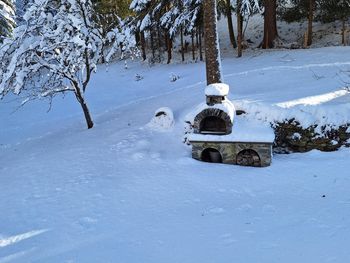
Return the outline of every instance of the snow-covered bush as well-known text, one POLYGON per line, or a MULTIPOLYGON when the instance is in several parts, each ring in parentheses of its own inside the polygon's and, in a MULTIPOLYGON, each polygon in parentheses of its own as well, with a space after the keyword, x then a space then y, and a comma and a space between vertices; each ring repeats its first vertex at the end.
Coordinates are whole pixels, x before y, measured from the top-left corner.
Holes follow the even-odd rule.
POLYGON ((279 153, 301 152, 305 152, 316 149, 322 151, 334 151, 343 146, 349 147, 350 134, 348 131, 350 124, 346 124, 339 126, 331 125, 333 124, 323 125, 323 126, 315 124, 304 129, 301 124, 294 119, 290 119, 283 122, 274 123, 273 125, 275 132, 274 152, 279 153))
POLYGON ((289 108, 284 105, 270 105, 259 103, 254 103, 242 101, 234 101, 236 108, 245 112, 245 118, 257 120, 271 125, 275 132, 274 150, 276 153, 305 152, 315 149, 323 151, 333 151, 338 149, 343 146, 350 146, 350 107, 348 104, 333 106, 335 105, 324 105, 310 106, 300 105, 289 108))

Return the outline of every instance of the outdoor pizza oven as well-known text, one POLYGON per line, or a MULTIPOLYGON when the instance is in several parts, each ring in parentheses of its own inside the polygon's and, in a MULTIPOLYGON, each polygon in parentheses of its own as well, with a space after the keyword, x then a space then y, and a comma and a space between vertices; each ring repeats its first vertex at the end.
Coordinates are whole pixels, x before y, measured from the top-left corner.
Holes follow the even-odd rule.
POLYGON ((227 97, 229 90, 228 85, 221 83, 208 85, 205 90, 206 101, 198 105, 194 111, 189 114, 186 118, 187 127, 186 132, 187 136, 186 140, 192 145, 192 158, 206 162, 217 163, 235 164, 245 166, 262 167, 269 166, 271 162, 272 152, 272 146, 274 139, 273 129, 267 124, 257 123, 253 120, 245 118, 243 114, 237 114, 234 105, 227 97))
POLYGON ((205 92, 206 98, 206 103, 199 113, 195 116, 193 124, 194 133, 201 134, 226 135, 232 133, 232 122, 234 113, 232 109, 233 109, 233 105, 227 100, 227 95, 230 88, 225 84, 219 83, 221 84, 216 84, 210 85, 206 88, 205 92))
POLYGON ((227 113, 220 109, 216 108, 207 108, 202 111, 195 117, 193 126, 195 133, 208 134, 223 135, 232 133, 232 122, 230 117, 227 113))

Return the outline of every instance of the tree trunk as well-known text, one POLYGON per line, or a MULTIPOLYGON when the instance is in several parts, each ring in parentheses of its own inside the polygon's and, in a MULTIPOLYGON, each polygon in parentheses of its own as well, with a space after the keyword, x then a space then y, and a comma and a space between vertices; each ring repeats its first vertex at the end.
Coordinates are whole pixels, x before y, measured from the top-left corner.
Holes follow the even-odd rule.
POLYGON ((277 26, 277 22, 276 13, 277 5, 276 0, 265 0, 264 2, 265 6, 264 19, 264 36, 263 41, 261 46, 265 49, 272 48, 274 47, 274 42, 277 37, 278 37, 277 26))
POLYGON ((76 98, 80 104, 82 108, 85 118, 88 129, 91 129, 94 125, 92 118, 89 111, 88 107, 82 94, 82 92, 77 83, 72 83, 75 89, 74 93, 75 93, 76 98))
POLYGON ((167 52, 168 55, 167 64, 170 64, 171 63, 172 55, 172 41, 171 37, 169 37, 168 33, 165 34, 166 38, 167 52))
POLYGON ((219 45, 219 41, 217 31, 217 19, 216 0, 204 0, 204 4, 203 8, 204 14, 204 29, 205 47, 206 65, 207 85, 215 83, 220 83, 223 81, 221 69, 221 62, 219 45))
POLYGON ((196 27, 195 31, 196 33, 196 47, 198 50, 199 46, 199 27, 196 27))
POLYGON ((308 26, 307 35, 308 33, 307 40, 307 46, 310 46, 312 44, 313 28, 312 23, 313 25, 314 10, 315 0, 309 0, 309 7, 308 22, 308 26))
POLYGON ((92 119, 88 108, 87 105, 84 100, 81 102, 80 103, 83 110, 84 114, 88 129, 91 129, 94 125, 93 121, 92 119))
POLYGON ((161 29, 160 25, 157 25, 157 41, 158 39, 157 43, 158 57, 158 62, 161 63, 162 59, 162 51, 163 53, 162 45, 163 47, 162 42, 161 29))
POLYGON ((181 46, 181 50, 182 62, 186 61, 185 60, 185 56, 184 51, 185 53, 184 44, 184 40, 183 31, 183 27, 181 24, 180 30, 181 46))
POLYGON ((346 43, 346 36, 345 38, 346 32, 346 22, 344 18, 342 20, 342 43, 345 47, 346 43))
POLYGON ((237 0, 237 33, 238 31, 237 40, 237 45, 238 49, 237 50, 237 55, 238 57, 242 57, 242 49, 243 31, 243 18, 241 12, 241 10, 242 0, 237 0))
POLYGON ((153 28, 151 28, 150 31, 150 38, 152 53, 152 58, 154 62, 155 60, 155 48, 154 39, 153 28))
POLYGON ((195 54, 195 35, 193 30, 191 34, 192 49, 192 57, 193 61, 196 59, 195 54))
POLYGON ((146 54, 146 44, 144 31, 143 30, 140 34, 140 42, 141 46, 142 58, 144 61, 147 59, 146 54))
POLYGON ((136 45, 140 45, 140 31, 138 30, 136 30, 134 37, 135 35, 135 39, 136 45))
POLYGON ((199 36, 199 47, 200 61, 203 61, 203 54, 202 39, 202 32, 201 27, 200 25, 198 29, 199 33, 198 32, 199 36))
POLYGON ((228 25, 228 29, 229 33, 230 41, 234 49, 237 48, 237 45, 234 33, 233 23, 232 19, 231 2, 230 0, 226 0, 226 13, 228 25))
POLYGON ((101 63, 104 64, 106 63, 105 55, 104 52, 105 48, 105 44, 103 43, 102 43, 101 54, 101 63))

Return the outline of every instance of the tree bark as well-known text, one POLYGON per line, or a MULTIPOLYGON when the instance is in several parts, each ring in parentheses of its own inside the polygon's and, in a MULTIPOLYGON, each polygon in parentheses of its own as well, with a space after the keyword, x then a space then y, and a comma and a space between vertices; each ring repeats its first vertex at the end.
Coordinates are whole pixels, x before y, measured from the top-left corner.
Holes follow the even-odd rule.
POLYGON ((277 14, 276 9, 277 9, 277 5, 276 0, 265 0, 264 3, 265 7, 264 18, 264 36, 262 44, 262 48, 266 49, 270 48, 274 48, 274 42, 277 37, 278 37, 277 26, 277 17, 276 19, 277 14))
POLYGON ((314 10, 315 0, 309 0, 309 7, 308 22, 307 39, 307 46, 310 46, 312 44, 313 30, 313 25, 314 10))
POLYGON ((243 18, 241 12, 241 10, 242 0, 237 0, 237 33, 238 31, 237 40, 237 45, 238 49, 237 50, 237 55, 238 57, 242 57, 242 49, 243 31, 243 18))
POLYGON ((163 53, 162 46, 163 46, 162 43, 161 28, 159 24, 157 26, 157 41, 158 39, 157 43, 158 57, 158 63, 161 63, 162 59, 162 51, 163 53))
POLYGON ((191 34, 192 49, 192 57, 193 61, 196 59, 195 54, 195 36, 194 29, 191 34))
POLYGON ((94 125, 93 121, 88 108, 86 102, 85 104, 85 100, 84 100, 81 102, 80 103, 83 110, 84 114, 88 129, 91 129, 94 125))
POLYGON ((169 38, 168 31, 165 35, 166 37, 167 53, 168 55, 167 64, 170 64, 171 63, 172 55, 172 40, 170 36, 169 38))
POLYGON ((146 44, 144 31, 143 30, 140 34, 140 42, 141 46, 142 58, 144 62, 147 59, 146 54, 146 44))
POLYGON ((180 36, 181 46, 181 50, 182 62, 186 61, 185 60, 185 56, 184 51, 185 53, 184 43, 183 28, 183 27, 181 24, 180 31, 180 36))
POLYGON ((152 58, 154 62, 155 60, 155 50, 154 37, 153 28, 151 28, 150 31, 150 38, 152 53, 152 58))
POLYGON ((204 0, 204 4, 203 8, 204 14, 204 29, 205 47, 206 65, 207 85, 217 83, 221 83, 223 80, 221 70, 221 62, 219 46, 219 41, 217 31, 217 17, 216 4, 216 0, 204 0))
POLYGON ((91 129, 94 125, 92 118, 89 111, 88 107, 82 94, 82 92, 80 88, 78 83, 74 82, 72 84, 74 87, 75 91, 74 91, 76 98, 81 106, 83 111, 86 122, 88 129, 91 129))
POLYGON ((199 33, 198 31, 199 37, 199 47, 200 61, 203 61, 203 52, 202 37, 202 30, 200 25, 198 28, 199 33))
POLYGON ((233 23, 232 19, 231 2, 230 0, 226 0, 226 13, 228 25, 228 29, 229 33, 230 41, 234 49, 237 48, 237 45, 234 33, 233 23))
POLYGON ((140 45, 140 31, 137 29, 134 36, 135 36, 135 39, 136 45, 140 45))
POLYGON ((346 32, 346 22, 344 18, 342 20, 342 43, 345 47, 346 43, 346 36, 345 38, 346 32))

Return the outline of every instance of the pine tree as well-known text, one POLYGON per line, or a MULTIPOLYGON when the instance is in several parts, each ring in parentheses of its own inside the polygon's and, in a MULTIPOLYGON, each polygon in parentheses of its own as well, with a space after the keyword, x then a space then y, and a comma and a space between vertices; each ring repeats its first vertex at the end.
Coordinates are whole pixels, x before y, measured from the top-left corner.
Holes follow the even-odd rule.
MULTIPOLYGON (((120 36, 119 33, 129 31, 128 24, 128 17, 131 13, 129 7, 131 0, 93 0, 94 12, 94 20, 97 25, 100 36, 103 40, 103 50, 101 60, 102 63, 106 62, 106 57, 108 56, 108 52, 112 45, 109 40, 110 36, 107 35, 112 31, 120 36)), ((126 42, 125 38, 122 42, 126 42)), ((130 32, 127 32, 128 37, 130 32)))
POLYGON ((9 37, 12 35, 13 30, 15 26, 15 18, 14 20, 15 14, 15 4, 14 0, 0 0, 0 42, 3 42, 4 38, 9 37))
POLYGON ((147 33, 149 39, 152 52, 153 61, 160 60, 161 53, 158 53, 158 59, 156 56, 156 50, 162 52, 164 46, 168 54, 168 63, 170 63, 171 57, 173 39, 177 36, 179 36, 181 40, 181 54, 184 61, 185 49, 184 36, 187 35, 191 36, 192 42, 192 54, 194 51, 194 43, 195 33, 199 34, 197 28, 201 25, 202 19, 202 0, 133 0, 130 7, 136 15, 135 16, 134 21, 135 27, 140 34, 140 41, 142 44, 141 49, 145 60, 146 55, 145 52, 144 41, 141 41, 147 33))

